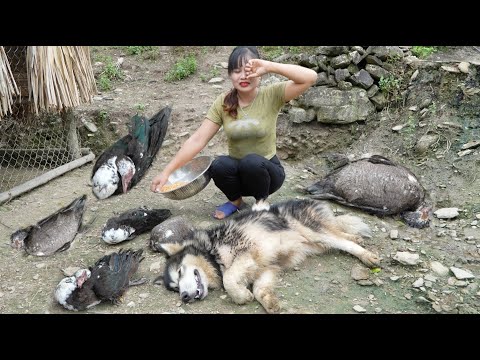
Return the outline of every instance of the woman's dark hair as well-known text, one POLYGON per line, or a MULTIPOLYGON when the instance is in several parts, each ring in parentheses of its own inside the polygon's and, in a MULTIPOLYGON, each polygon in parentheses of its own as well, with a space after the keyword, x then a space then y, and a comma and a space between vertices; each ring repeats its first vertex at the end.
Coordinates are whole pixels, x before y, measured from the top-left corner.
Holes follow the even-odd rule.
MULTIPOLYGON (((243 66, 251 59, 259 59, 260 57, 258 50, 255 46, 239 46, 234 49, 230 55, 228 62, 228 74, 230 75, 234 70, 239 68, 243 66)), ((230 113, 228 114, 234 118, 236 118, 238 114, 237 111, 239 105, 238 94, 237 89, 233 88, 225 97, 223 107, 224 111, 230 113)))

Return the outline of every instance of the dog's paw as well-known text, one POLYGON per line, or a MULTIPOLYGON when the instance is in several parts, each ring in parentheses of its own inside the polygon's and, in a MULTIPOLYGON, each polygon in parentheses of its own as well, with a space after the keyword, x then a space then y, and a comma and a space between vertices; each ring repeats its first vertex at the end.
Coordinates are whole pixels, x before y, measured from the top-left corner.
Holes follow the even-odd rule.
POLYGON ((252 292, 248 291, 248 295, 246 300, 245 303, 246 303, 250 302, 254 300, 254 296, 252 292))
POLYGON ((260 200, 252 206, 252 211, 264 211, 262 210, 268 211, 270 208, 270 204, 265 200, 260 200))
POLYGON ((235 303, 240 305, 245 304, 252 301, 254 298, 254 294, 253 296, 252 292, 247 289, 242 289, 242 291, 229 292, 229 294, 232 299, 235 303))
POLYGON ((281 309, 280 303, 278 299, 279 298, 273 297, 264 302, 264 307, 267 312, 267 313, 272 314, 280 313, 281 309))
POLYGON ((259 301, 262 305, 266 311, 266 312, 271 314, 274 313, 279 313, 281 309, 280 304, 280 303, 277 297, 271 289, 263 288, 261 288, 255 293, 257 301, 259 301))
POLYGON ((380 266, 380 257, 377 255, 367 250, 365 250, 365 251, 360 258, 361 261, 366 265, 371 268, 378 267, 380 266))

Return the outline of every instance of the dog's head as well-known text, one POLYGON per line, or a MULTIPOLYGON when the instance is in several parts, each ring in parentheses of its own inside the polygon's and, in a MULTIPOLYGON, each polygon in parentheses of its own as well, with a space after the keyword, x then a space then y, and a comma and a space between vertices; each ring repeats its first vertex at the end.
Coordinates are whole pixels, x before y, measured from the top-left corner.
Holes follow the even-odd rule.
POLYGON ((220 267, 213 256, 201 245, 204 242, 199 242, 198 239, 189 239, 178 243, 164 243, 159 245, 160 249, 167 255, 167 259, 163 277, 163 284, 169 290, 179 292, 182 301, 186 303, 204 299, 208 294, 208 289, 220 288, 222 283, 220 267))

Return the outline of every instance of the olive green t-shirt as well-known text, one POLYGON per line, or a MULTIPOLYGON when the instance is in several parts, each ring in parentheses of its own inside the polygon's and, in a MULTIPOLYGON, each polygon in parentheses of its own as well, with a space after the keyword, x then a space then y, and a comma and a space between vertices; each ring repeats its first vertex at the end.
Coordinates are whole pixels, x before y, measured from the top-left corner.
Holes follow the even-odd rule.
POLYGON ((224 99, 227 93, 223 93, 217 97, 207 113, 207 118, 217 124, 223 127, 228 140, 228 152, 231 157, 238 159, 242 158, 249 154, 254 153, 270 159, 276 154, 276 125, 279 112, 285 103, 284 98, 285 88, 287 81, 283 81, 259 88, 256 98, 252 103, 242 109, 239 106, 238 111, 237 119, 232 118, 228 113, 223 110, 224 99))

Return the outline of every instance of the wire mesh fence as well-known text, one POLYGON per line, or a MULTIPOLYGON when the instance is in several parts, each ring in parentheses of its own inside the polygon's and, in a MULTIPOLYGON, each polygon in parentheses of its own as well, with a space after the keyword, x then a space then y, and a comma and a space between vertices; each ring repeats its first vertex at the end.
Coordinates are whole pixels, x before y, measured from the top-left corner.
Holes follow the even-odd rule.
POLYGON ((50 170, 71 162, 78 157, 78 150, 80 146, 75 127, 67 119, 66 113, 42 113, 37 116, 33 114, 31 105, 28 100, 28 88, 26 62, 26 56, 27 46, 5 46, 4 49, 14 78, 20 91, 20 96, 14 97, 11 114, 0 119, 0 194, 14 187, 41 175, 50 170))
POLYGON ((58 116, 47 116, 41 121, 37 121, 30 124, 21 123, 11 118, 3 119, 0 123, 0 192, 7 191, 13 187, 32 179, 50 170, 65 164, 75 159, 74 153, 69 150, 68 135, 68 125, 58 116))

